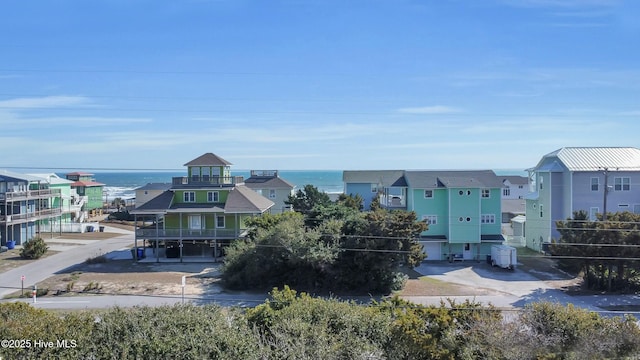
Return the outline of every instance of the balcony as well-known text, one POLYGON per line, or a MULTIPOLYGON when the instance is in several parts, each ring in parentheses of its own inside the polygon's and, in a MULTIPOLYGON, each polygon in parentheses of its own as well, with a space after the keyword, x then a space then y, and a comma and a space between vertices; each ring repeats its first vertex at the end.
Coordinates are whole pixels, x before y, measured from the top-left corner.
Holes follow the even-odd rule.
POLYGON ((43 209, 38 211, 18 214, 0 215, 0 223, 5 223, 8 225, 13 225, 27 222, 31 221, 35 221, 59 216, 62 214, 62 210, 59 208, 52 208, 48 209, 43 209))
POLYGON ((380 195, 380 198, 379 198, 381 206, 385 208, 406 208, 406 199, 404 196, 398 195, 380 195))
POLYGON ((243 236, 246 234, 246 230, 242 229, 238 230, 228 229, 204 229, 200 230, 180 229, 165 229, 146 228, 142 229, 137 229, 135 233, 136 234, 136 238, 141 239, 155 240, 156 238, 160 240, 177 240, 181 239, 186 240, 224 239, 235 239, 243 236))
POLYGON ((42 189, 40 190, 14 191, 8 191, 4 193, 0 193, 0 201, 21 201, 29 199, 44 199, 61 196, 61 189, 42 189))
POLYGON ((194 176, 172 177, 172 185, 175 186, 201 187, 212 186, 233 186, 243 184, 244 180, 243 176, 231 176, 227 177, 213 176, 208 176, 205 175, 201 176, 194 176))

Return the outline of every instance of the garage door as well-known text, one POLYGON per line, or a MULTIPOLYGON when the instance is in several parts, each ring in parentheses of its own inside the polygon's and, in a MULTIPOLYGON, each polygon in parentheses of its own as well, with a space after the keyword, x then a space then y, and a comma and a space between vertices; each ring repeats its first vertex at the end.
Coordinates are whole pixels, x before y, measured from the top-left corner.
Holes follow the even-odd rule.
POLYGON ((427 258, 424 260, 442 260, 441 256, 441 243, 439 242, 433 242, 421 241, 423 242, 419 242, 422 244, 427 255, 427 258))

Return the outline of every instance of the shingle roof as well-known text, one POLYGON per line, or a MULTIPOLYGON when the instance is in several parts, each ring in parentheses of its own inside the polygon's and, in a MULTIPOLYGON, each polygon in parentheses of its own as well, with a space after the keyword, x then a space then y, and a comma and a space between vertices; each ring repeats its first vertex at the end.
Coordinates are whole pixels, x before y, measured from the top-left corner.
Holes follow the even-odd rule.
POLYGON ((496 175, 492 170, 459 170, 457 171, 405 171, 405 177, 409 186, 413 188, 438 188, 442 187, 455 188, 461 187, 484 188, 499 188, 503 187, 502 181, 496 175))
POLYGON ((527 185, 528 183, 528 178, 523 176, 500 176, 503 182, 507 180, 512 184, 517 185, 527 185))
POLYGON ((183 165, 184 166, 227 166, 232 164, 224 159, 212 153, 205 153, 197 158, 183 165))
POLYGON ((165 191, 170 189, 172 185, 171 183, 147 183, 147 184, 141 187, 135 189, 138 190, 165 190, 165 191))
POLYGON ((168 210, 171 206, 173 199, 174 192, 170 191, 166 191, 143 204, 131 211, 132 214, 136 214, 153 213, 162 212, 168 210))
POLYGON ((225 213, 262 213, 275 205, 273 202, 247 187, 243 185, 235 186, 232 191, 230 191, 224 207, 225 213))
POLYGON ((605 168, 632 171, 640 171, 640 149, 629 147, 566 147, 557 150, 544 156, 537 167, 540 167, 546 159, 557 157, 570 171, 597 171, 605 168))
POLYGON ((390 186, 403 177, 404 171, 402 170, 345 170, 343 173, 343 182, 348 183, 363 183, 378 184, 384 186, 390 186))
POLYGON ((246 186, 252 189, 293 189, 295 186, 284 179, 276 176, 252 176, 244 181, 246 186))

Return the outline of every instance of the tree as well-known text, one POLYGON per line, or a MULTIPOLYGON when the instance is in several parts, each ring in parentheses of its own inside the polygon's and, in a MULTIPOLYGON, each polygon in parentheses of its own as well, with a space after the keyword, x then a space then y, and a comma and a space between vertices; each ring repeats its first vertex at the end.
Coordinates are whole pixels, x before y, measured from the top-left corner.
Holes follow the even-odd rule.
POLYGON ((558 221, 556 225, 561 236, 558 242, 550 247, 552 255, 561 257, 560 263, 566 266, 575 266, 582 271, 585 282, 585 287, 594 289, 611 291, 616 290, 628 290, 637 283, 629 278, 636 276, 638 264, 637 260, 630 260, 640 258, 640 215, 627 212, 607 214, 607 221, 602 221, 602 216, 596 221, 589 221, 586 211, 578 211, 573 213, 573 218, 565 221, 558 221))
POLYGON ((20 256, 27 259, 37 259, 43 256, 48 251, 48 247, 45 241, 40 237, 34 237, 26 243, 20 251, 20 256))
POLYGON ((307 229, 301 216, 286 215, 277 217, 278 221, 272 222, 273 218, 267 219, 264 224, 268 227, 259 227, 251 242, 239 241, 235 242, 228 248, 222 273, 223 282, 230 288, 244 289, 249 288, 259 288, 266 289, 285 285, 290 285, 305 289, 321 289, 330 284, 325 282, 331 271, 333 263, 337 258, 339 250, 337 240, 340 236, 340 226, 329 222, 322 225, 320 229, 307 229))
POLYGON ((346 221, 344 229, 344 239, 342 245, 342 251, 338 260, 339 274, 338 278, 342 288, 357 289, 364 291, 385 293, 401 288, 405 279, 398 273, 401 266, 413 267, 420 263, 425 257, 422 247, 417 241, 420 233, 427 230, 427 224, 423 221, 418 221, 415 212, 399 211, 392 211, 380 209, 363 214, 362 218, 346 221))
POLYGON ((329 196, 324 192, 319 191, 315 186, 309 184, 304 186, 304 190, 299 189, 295 195, 289 195, 288 199, 285 202, 285 204, 291 205, 294 211, 307 215, 315 206, 328 206, 331 202, 329 196))

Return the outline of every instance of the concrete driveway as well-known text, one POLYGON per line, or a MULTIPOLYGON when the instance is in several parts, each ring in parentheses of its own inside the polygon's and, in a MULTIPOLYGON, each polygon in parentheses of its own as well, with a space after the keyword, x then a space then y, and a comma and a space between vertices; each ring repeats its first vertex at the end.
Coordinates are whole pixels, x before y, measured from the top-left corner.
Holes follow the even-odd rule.
POLYGON ((443 300, 452 299, 458 302, 469 300, 486 304, 491 304, 500 308, 521 308, 530 303, 544 301, 575 305, 589 310, 601 312, 596 299, 589 296, 571 297, 560 289, 562 285, 572 278, 554 269, 535 268, 520 266, 513 270, 509 270, 491 266, 485 262, 466 261, 453 263, 443 262, 425 262, 413 269, 421 274, 441 281, 454 283, 480 289, 488 290, 492 295, 480 296, 472 296, 412 297, 408 300, 425 305, 438 304, 443 300))

